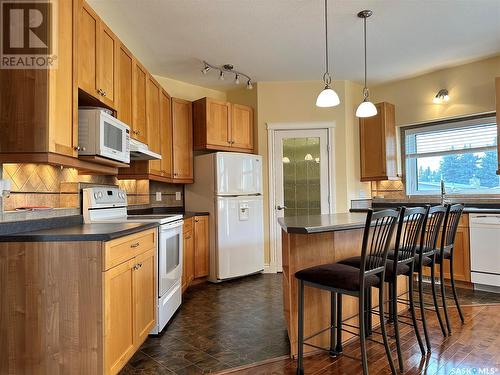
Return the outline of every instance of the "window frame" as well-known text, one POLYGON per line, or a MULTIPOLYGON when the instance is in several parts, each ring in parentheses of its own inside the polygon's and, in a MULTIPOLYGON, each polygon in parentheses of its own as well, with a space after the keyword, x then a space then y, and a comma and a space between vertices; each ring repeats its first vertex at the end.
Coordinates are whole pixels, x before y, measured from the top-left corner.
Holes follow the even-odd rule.
MULTIPOLYGON (((417 178, 417 168, 412 168, 408 171, 407 164, 406 141, 406 132, 412 130, 433 127, 438 127, 441 125, 444 129, 448 128, 453 128, 453 124, 491 118, 497 124, 496 111, 472 115, 456 117, 421 123, 410 125, 406 125, 400 126, 399 134, 401 149, 401 159, 402 181, 405 187, 405 194, 408 196, 435 196, 440 195, 440 190, 429 190, 420 192, 416 190, 417 178)), ((482 190, 463 190, 458 192, 446 192, 450 196, 471 196, 473 195, 498 196, 498 192, 493 193, 482 190)), ((489 149, 497 151, 499 144, 481 149, 488 151, 489 149)), ((452 152, 444 152, 433 153, 428 156, 437 156, 440 154, 451 154, 452 152)), ((457 150, 467 154, 467 149, 465 150, 457 150)), ((478 148, 471 152, 477 152, 478 148)), ((414 158, 415 164, 418 158, 414 158)), ((499 141, 497 137, 497 143, 499 141)))

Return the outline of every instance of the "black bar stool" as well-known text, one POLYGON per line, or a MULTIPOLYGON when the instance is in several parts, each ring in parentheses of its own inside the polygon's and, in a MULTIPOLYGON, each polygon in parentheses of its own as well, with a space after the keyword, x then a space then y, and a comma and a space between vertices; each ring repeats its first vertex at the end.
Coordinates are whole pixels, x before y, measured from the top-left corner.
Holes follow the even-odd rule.
MULTIPOLYGON (((409 290, 404 294, 408 294, 408 303, 411 316, 411 324, 403 320, 400 322, 406 324, 413 326, 415 333, 422 355, 425 355, 425 350, 418 327, 414 304, 412 275, 415 266, 416 252, 422 241, 423 230, 427 219, 429 208, 418 207, 412 208, 400 207, 401 214, 397 229, 394 250, 388 251, 388 259, 386 263, 385 280, 389 286, 389 301, 391 322, 394 324, 395 338, 400 372, 404 371, 399 328, 399 324, 400 320, 397 312, 398 296, 397 292, 398 286, 398 276, 405 275, 409 278, 409 290)), ((359 257, 354 257, 339 262, 357 267, 359 266, 359 257)), ((372 313, 371 304, 369 304, 367 312, 369 316, 372 313)), ((378 285, 381 294, 384 285, 383 283, 378 285)))
MULTIPOLYGON (((299 282, 298 305, 298 352, 297 375, 304 375, 303 362, 303 346, 307 345, 328 351, 332 355, 338 355, 342 353, 342 330, 349 331, 342 328, 342 295, 345 294, 359 298, 359 333, 363 374, 368 375, 368 365, 366 348, 365 307, 366 296, 370 288, 382 285, 385 276, 387 255, 394 231, 400 215, 398 211, 392 210, 386 210, 374 213, 371 209, 367 214, 361 251, 361 260, 359 268, 339 263, 321 265, 298 271, 295 275, 299 282), (331 324, 329 328, 330 332, 330 349, 319 348, 304 341, 304 289, 305 285, 330 291, 331 295, 331 324)), ((384 295, 383 288, 380 288, 379 301, 379 309, 381 330, 386 353, 392 373, 396 374, 385 330, 384 318, 384 295)), ((323 330, 307 338, 309 339, 318 335, 326 330, 323 330)))
POLYGON ((431 352, 431 346, 426 319, 426 310, 432 310, 436 313, 440 327, 445 338, 447 334, 439 309, 435 279, 435 258, 438 251, 437 244, 439 233, 442 228, 448 207, 441 206, 431 206, 426 223, 421 245, 417 250, 418 256, 416 259, 416 266, 414 271, 417 273, 419 300, 419 304, 422 323, 427 349, 431 352), (423 271, 424 267, 429 267, 431 274, 431 285, 433 301, 433 309, 426 307, 423 289, 423 271))
POLYGON ((451 206, 447 206, 447 210, 444 222, 440 250, 436 254, 436 263, 439 264, 440 275, 441 293, 444 314, 447 326, 448 334, 451 334, 451 327, 448 315, 446 300, 444 273, 444 262, 449 261, 450 280, 454 301, 458 311, 462 323, 464 323, 464 318, 457 295, 455 284, 453 263, 454 259, 454 246, 456 234, 464 206, 458 204, 451 206))

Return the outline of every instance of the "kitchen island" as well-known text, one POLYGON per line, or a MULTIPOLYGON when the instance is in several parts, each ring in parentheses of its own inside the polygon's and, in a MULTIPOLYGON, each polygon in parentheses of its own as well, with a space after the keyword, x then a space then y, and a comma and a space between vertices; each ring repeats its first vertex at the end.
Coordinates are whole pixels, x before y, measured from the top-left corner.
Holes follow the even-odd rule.
MULTIPOLYGON (((297 271, 310 267, 327 263, 333 263, 354 256, 360 255, 366 213, 337 213, 339 214, 301 216, 280 218, 279 223, 282 229, 282 253, 284 310, 292 356, 297 355, 297 330, 298 284, 294 276, 297 271)), ((330 292, 314 288, 306 287, 304 302, 304 336, 307 337, 330 326, 330 292)), ((348 319, 348 324, 358 325, 357 313, 358 309, 358 298, 343 295, 343 320, 348 319)), ((329 331, 307 341, 317 346, 328 347, 330 340, 329 331)), ((407 289, 406 277, 402 276, 399 282, 399 295, 407 289)), ((378 305, 378 289, 373 289, 372 303, 374 307, 378 305)), ((344 332, 342 338, 343 342, 353 339, 353 335, 344 332)), ((374 326, 378 325, 378 316, 373 315, 374 326)), ((305 352, 317 350, 305 345, 305 352)), ((403 304, 399 309, 405 308, 403 304)))

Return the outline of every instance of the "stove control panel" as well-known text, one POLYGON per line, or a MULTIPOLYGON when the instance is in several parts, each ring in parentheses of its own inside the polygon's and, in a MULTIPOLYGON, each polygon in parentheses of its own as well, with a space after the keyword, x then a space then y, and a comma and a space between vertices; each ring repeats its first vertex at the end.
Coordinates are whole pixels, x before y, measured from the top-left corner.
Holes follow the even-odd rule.
POLYGON ((88 209, 98 208, 117 207, 122 207, 127 205, 127 196, 125 191, 116 187, 94 187, 90 188, 83 189, 83 196, 84 206, 88 209))

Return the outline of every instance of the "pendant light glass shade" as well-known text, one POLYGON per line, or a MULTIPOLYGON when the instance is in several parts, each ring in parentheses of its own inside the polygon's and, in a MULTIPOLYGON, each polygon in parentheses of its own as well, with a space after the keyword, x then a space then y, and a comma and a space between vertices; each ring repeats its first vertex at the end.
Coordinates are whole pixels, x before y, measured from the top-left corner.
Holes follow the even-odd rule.
POLYGON ((316 101, 316 107, 332 107, 336 106, 340 104, 340 100, 338 95, 330 86, 332 82, 332 79, 329 72, 329 65, 328 42, 328 21, 327 16, 328 12, 327 1, 329 0, 325 0, 324 6, 325 24, 325 68, 326 70, 323 76, 323 80, 325 84, 325 87, 319 94, 316 101))
POLYGON ((374 13, 370 10, 363 10, 357 14, 359 18, 363 18, 363 32, 364 54, 364 77, 363 100, 358 107, 356 111, 356 116, 362 118, 371 117, 377 115, 377 110, 374 104, 369 101, 369 91, 367 87, 367 59, 366 26, 366 20, 374 13))
POLYGON ((356 111, 356 116, 361 118, 374 116, 377 114, 377 110, 374 104, 366 99, 358 106, 358 107, 356 111))
POLYGON ((336 106, 340 104, 340 100, 338 94, 331 88, 327 85, 320 93, 317 98, 316 102, 316 106, 319 107, 331 107, 336 106))

